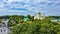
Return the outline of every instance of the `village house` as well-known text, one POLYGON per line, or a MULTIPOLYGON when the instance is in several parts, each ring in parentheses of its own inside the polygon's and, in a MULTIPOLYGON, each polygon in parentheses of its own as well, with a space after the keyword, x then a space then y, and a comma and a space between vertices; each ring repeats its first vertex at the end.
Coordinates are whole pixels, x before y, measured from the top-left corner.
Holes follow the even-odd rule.
POLYGON ((8 27, 7 26, 4 22, 0 24, 0 34, 8 34, 8 27))
POLYGON ((9 22, 9 19, 2 19, 2 23, 0 23, 0 34, 8 34, 9 32, 9 31, 7 23, 9 22))
POLYGON ((60 18, 54 18, 50 20, 53 22, 60 22, 60 18))

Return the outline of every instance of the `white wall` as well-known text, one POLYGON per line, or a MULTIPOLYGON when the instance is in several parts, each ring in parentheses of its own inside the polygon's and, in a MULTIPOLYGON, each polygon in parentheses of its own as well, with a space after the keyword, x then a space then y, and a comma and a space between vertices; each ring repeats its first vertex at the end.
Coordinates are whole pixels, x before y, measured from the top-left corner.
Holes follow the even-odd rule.
POLYGON ((8 28, 6 27, 1 27, 0 30, 0 34, 8 34, 8 28))

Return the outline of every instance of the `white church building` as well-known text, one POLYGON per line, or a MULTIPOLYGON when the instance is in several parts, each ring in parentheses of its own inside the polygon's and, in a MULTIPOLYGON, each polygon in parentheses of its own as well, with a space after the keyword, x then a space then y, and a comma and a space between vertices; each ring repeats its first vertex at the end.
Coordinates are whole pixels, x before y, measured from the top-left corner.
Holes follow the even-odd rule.
POLYGON ((45 14, 39 12, 39 13, 34 15, 34 19, 36 19, 41 20, 45 18, 45 14))

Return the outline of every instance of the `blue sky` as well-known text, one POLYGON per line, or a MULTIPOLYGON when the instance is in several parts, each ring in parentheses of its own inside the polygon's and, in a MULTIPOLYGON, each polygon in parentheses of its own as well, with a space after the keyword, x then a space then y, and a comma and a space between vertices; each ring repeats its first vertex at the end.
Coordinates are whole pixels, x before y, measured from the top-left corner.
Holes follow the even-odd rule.
POLYGON ((44 13, 45 13, 46 16, 52 15, 55 16, 60 16, 60 0, 0 0, 0 16, 7 15, 29 15, 27 14, 31 15, 35 15, 34 14, 39 12, 44 13))

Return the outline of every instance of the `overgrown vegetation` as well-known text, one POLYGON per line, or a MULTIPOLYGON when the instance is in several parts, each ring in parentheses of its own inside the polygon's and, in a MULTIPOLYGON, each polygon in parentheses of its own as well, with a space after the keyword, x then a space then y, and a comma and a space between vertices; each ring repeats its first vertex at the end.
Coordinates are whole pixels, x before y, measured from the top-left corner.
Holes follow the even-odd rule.
MULTIPOLYGON (((8 25, 9 27, 13 27, 12 32, 12 34, 60 34, 60 23, 59 25, 60 21, 58 24, 56 21, 56 23, 49 21, 52 20, 50 19, 54 17, 47 17, 45 19, 41 20, 36 20, 38 19, 34 20, 34 17, 29 15, 27 16, 10 16, 8 17, 11 21, 12 20, 16 22, 9 22, 8 25), (23 21, 23 18, 25 17, 27 17, 31 20, 25 21, 23 21)), ((3 18, 4 18, 4 17, 3 16, 3 18)))
POLYGON ((21 23, 20 23, 15 26, 14 27, 12 33, 13 34, 60 34, 60 24, 56 23, 54 23, 45 19, 41 21, 39 20, 35 20, 32 22, 33 21, 28 21, 21 23))

